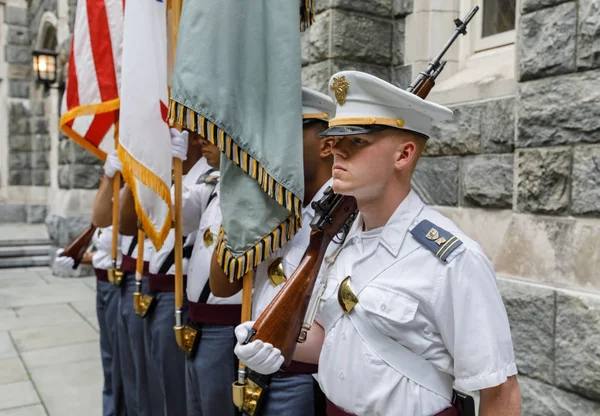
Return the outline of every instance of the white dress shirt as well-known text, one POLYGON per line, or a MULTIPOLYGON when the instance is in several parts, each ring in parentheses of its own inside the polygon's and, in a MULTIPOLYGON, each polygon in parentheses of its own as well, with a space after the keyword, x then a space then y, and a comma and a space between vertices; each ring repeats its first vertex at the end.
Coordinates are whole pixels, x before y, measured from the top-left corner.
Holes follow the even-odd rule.
MULTIPOLYGON (((267 259, 259 264, 255 273, 254 288, 252 303, 252 320, 256 320, 262 313, 283 286, 283 283, 277 286, 273 286, 268 275, 268 267, 273 260, 282 257, 282 265, 285 276, 290 277, 295 270, 302 259, 309 245, 311 229, 310 224, 315 214, 312 203, 321 199, 325 191, 332 183, 332 178, 324 184, 313 198, 309 204, 302 208, 303 225, 300 229, 283 247, 278 249, 267 259)), ((332 243, 329 247, 328 251, 336 245, 332 243)), ((315 291, 319 284, 318 280, 315 285, 315 291)))
MULTIPOLYGON (((182 179, 182 232, 184 236, 183 248, 188 247, 194 244, 196 236, 196 228, 189 229, 199 222, 201 216, 205 209, 206 204, 214 186, 203 183, 197 183, 200 177, 211 170, 205 158, 201 158, 194 165, 186 175, 182 179)), ((174 249, 175 239, 175 230, 171 229, 161 248, 155 253, 150 261, 149 268, 149 272, 153 274, 158 274, 164 263, 174 249)), ((184 256, 182 260, 182 273, 186 276, 188 269, 189 259, 184 256)), ((171 275, 175 275, 175 264, 173 262, 164 274, 171 275)), ((172 198, 174 202, 174 186, 171 187, 172 198)), ((210 176, 218 176, 218 170, 210 176)))
POLYGON ((352 289, 363 288, 359 293, 355 292, 372 325, 382 333, 429 361, 440 370, 454 376, 456 389, 474 391, 499 385, 517 372, 507 315, 497 287, 493 267, 477 243, 465 235, 451 221, 427 206, 412 190, 382 229, 362 232, 363 223, 359 214, 335 260, 324 261, 321 273, 326 285, 317 320, 325 329, 325 338, 319 364, 319 381, 324 392, 331 401, 351 413, 359 415, 433 415, 450 406, 448 400, 418 385, 389 366, 365 343, 347 315, 343 313, 337 299, 339 284, 349 275, 352 289), (457 237, 463 242, 443 263, 409 233, 424 218, 457 237))
MULTIPOLYGON (((113 267, 111 254, 112 244, 112 226, 104 228, 97 228, 92 238, 92 242, 95 250, 92 256, 92 264, 94 268, 107 270, 113 267)), ((117 267, 120 266, 122 256, 120 250, 117 250, 117 267)), ((118 234, 117 247, 119 247, 121 236, 122 235, 118 234)))
MULTIPOLYGON (((199 228, 196 234, 196 240, 190 261, 187 284, 187 291, 188 299, 194 302, 198 301, 203 290, 209 280, 211 258, 216 247, 219 230, 222 220, 222 216, 220 206, 220 184, 217 184, 213 191, 210 203, 204 212, 200 221, 199 228), (213 243, 207 246, 205 243, 205 234, 209 232, 213 243)), ((210 294, 206 302, 208 304, 241 304, 242 291, 228 298, 219 298, 210 294)))
MULTIPOLYGON (((149 262, 154 254, 156 250, 149 238, 145 238, 144 245, 144 261, 149 262)), ((127 236, 123 235, 121 238, 121 251, 123 255, 127 255, 130 249, 130 246, 133 241, 134 236, 127 236)), ((138 246, 136 243, 130 257, 137 259, 138 250, 138 246)))

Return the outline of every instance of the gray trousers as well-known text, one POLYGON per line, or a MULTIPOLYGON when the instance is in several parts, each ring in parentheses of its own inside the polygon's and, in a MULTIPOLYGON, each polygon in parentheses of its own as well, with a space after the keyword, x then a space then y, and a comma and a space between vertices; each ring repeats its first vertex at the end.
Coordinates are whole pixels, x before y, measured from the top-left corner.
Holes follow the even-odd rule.
POLYGON ((144 332, 149 370, 152 376, 151 380, 154 386, 158 387, 157 392, 161 401, 160 414, 168 416, 186 415, 185 359, 185 353, 178 348, 173 329, 175 324, 174 309, 174 293, 170 292, 152 293, 155 303, 153 309, 144 320, 144 332))
POLYGON ((301 374, 281 376, 274 373, 270 383, 267 401, 264 414, 266 416, 312 416, 315 414, 314 409, 314 398, 313 377, 309 374, 301 374))
MULTIPOLYGON (((133 274, 125 274, 123 281, 119 304, 118 337, 119 355, 126 407, 130 416, 150 416, 155 413, 156 403, 151 401, 152 397, 150 390, 148 378, 143 326, 143 320, 135 312, 133 305, 133 294, 135 290, 135 278, 133 274)), ((143 288, 147 288, 147 279, 143 278, 143 288)))
POLYGON ((203 325, 200 336, 200 340, 196 354, 194 358, 186 358, 186 384, 188 409, 187 416, 235 416, 236 412, 232 399, 232 383, 236 380, 237 370, 236 362, 233 350, 236 342, 233 326, 209 325, 203 325))
POLYGON ((111 283, 103 281, 97 280, 96 305, 97 316, 99 327, 101 360, 103 370, 104 382, 102 394, 103 408, 103 416, 118 416, 127 414, 125 407, 118 349, 118 332, 117 327, 118 323, 120 290, 111 283))

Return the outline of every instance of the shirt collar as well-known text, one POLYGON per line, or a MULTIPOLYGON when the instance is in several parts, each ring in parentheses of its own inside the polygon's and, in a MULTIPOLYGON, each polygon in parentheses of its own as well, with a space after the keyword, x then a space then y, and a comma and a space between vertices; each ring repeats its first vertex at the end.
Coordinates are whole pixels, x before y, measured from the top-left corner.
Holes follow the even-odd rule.
MULTIPOLYGON (((397 256, 402 245, 409 228, 423 209, 424 204, 418 195, 412 189, 406 197, 397 208, 384 227, 380 236, 379 243, 385 247, 393 256, 397 256)), ((358 216, 354 222, 348 234, 346 241, 349 242, 354 238, 362 231, 363 221, 360 212, 358 216)))

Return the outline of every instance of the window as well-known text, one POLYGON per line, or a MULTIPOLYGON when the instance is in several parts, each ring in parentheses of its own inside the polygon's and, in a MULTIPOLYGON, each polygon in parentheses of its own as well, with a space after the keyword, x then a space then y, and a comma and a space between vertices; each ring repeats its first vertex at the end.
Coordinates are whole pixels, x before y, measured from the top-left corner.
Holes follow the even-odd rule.
POLYGON ((516 0, 484 0, 483 5, 482 30, 481 37, 484 38, 515 29, 515 7, 516 0))
POLYGON ((478 2, 481 9, 476 20, 477 25, 476 30, 477 39, 475 43, 475 51, 480 51, 514 43, 515 37, 516 0, 479 0, 478 2))

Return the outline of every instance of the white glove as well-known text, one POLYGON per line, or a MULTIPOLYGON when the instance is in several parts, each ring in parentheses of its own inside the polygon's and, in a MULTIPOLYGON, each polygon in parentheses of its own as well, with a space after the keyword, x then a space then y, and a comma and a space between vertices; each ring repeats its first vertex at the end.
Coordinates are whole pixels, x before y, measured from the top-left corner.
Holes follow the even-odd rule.
POLYGON ((173 158, 178 158, 185 162, 187 157, 188 143, 188 131, 181 132, 174 128, 171 128, 170 130, 172 142, 172 154, 173 158))
POLYGON ((116 173, 122 171, 122 163, 118 158, 115 152, 108 154, 104 166, 105 175, 112 179, 116 173))
POLYGON ((66 256, 60 257, 60 255, 65 251, 61 248, 59 249, 58 249, 56 253, 55 264, 59 270, 65 273, 67 273, 71 270, 73 269, 74 263, 74 259, 70 257, 66 256))
POLYGON ((234 352, 240 360, 252 370, 258 373, 266 375, 274 373, 278 371, 285 360, 279 349, 273 347, 273 345, 259 340, 253 341, 245 345, 240 344, 245 341, 255 321, 249 321, 238 325, 235 329, 235 335, 238 342, 235 347, 234 352))

